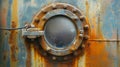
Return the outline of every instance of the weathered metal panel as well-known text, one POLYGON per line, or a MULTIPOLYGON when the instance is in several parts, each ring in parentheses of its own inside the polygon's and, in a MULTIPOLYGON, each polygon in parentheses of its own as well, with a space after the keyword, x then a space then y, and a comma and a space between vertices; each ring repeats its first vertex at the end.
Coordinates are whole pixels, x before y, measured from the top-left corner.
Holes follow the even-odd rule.
POLYGON ((49 61, 46 59, 41 55, 40 56, 39 47, 35 45, 39 42, 35 42, 36 44, 34 44, 24 41, 21 30, 11 30, 13 31, 0 30, 0 67, 120 67, 120 51, 119 47, 120 43, 120 27, 119 29, 120 23, 120 1, 118 0, 0 0, 0 27, 5 28, 11 28, 22 27, 27 23, 31 23, 33 18, 42 8, 43 7, 49 5, 47 4, 55 3, 59 2, 66 3, 70 4, 80 9, 87 18, 88 23, 89 22, 91 29, 90 37, 89 42, 89 46, 86 46, 85 54, 82 56, 77 57, 73 60, 71 60, 68 62, 53 62, 49 61))

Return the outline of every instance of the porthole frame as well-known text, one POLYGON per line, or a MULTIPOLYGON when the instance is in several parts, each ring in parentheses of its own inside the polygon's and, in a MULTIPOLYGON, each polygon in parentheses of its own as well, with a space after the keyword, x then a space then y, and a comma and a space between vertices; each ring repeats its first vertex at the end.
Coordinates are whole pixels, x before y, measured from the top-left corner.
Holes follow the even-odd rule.
POLYGON ((64 15, 70 18, 72 19, 70 20, 75 21, 72 23, 74 23, 77 30, 77 34, 76 39, 73 44, 69 47, 65 49, 59 50, 61 49, 54 49, 49 46, 48 45, 48 44, 45 39, 44 36, 41 36, 41 38, 40 43, 43 49, 49 53, 56 56, 64 56, 72 53, 77 50, 80 46, 85 45, 85 42, 83 41, 87 41, 85 39, 88 35, 89 37, 89 30, 90 29, 86 30, 83 28, 87 26, 85 25, 89 26, 89 24, 86 19, 85 17, 79 9, 69 4, 63 3, 54 3, 46 6, 42 9, 41 10, 33 19, 32 24, 35 25, 36 28, 39 28, 39 30, 44 31, 44 28, 47 20, 51 17, 57 15, 64 15), (81 21, 82 25, 82 29, 79 29, 76 23, 77 21, 81 21), (62 14, 61 11, 66 11, 66 13, 63 12, 62 14), (34 21, 36 20, 39 20, 39 22, 34 21), (53 14, 49 13, 52 12, 53 12, 53 14), (59 11, 56 11, 57 10, 59 11), (68 14, 69 13, 71 14, 68 14))

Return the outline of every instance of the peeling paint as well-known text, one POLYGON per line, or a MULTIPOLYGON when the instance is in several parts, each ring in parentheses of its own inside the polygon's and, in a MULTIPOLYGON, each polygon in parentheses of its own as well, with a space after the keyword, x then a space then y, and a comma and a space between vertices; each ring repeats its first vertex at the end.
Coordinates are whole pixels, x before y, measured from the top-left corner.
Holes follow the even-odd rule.
MULTIPOLYGON (((85 53, 82 53, 85 55, 74 57, 75 58, 66 62, 53 62, 48 59, 49 55, 45 57, 41 54, 42 50, 39 43, 39 40, 35 40, 25 39, 25 42, 24 40, 21 36, 21 31, 14 30, 10 31, 7 32, 6 35, 4 35, 0 37, 2 41, 2 43, 0 40, 0 52, 2 52, 0 58, 1 56, 3 60, 0 59, 0 64, 2 67, 4 66, 11 67, 25 67, 23 66, 30 67, 119 67, 119 52, 116 52, 119 50, 118 46, 120 45, 119 40, 120 35, 118 35, 120 32, 116 30, 118 27, 118 30, 120 25, 119 20, 120 17, 119 12, 120 14, 119 5, 120 1, 114 0, 76 0, 72 1, 66 0, 1 0, 0 11, 0 20, 0 26, 8 28, 11 26, 11 28, 24 27, 22 26, 26 23, 25 22, 31 23, 32 18, 34 17, 36 13, 40 11, 42 7, 48 6, 50 4, 54 2, 59 2, 68 3, 80 9, 86 17, 87 22, 90 24, 90 40, 85 47, 85 53), (26 50, 26 52, 24 52, 25 57, 22 59, 23 52, 19 52, 19 50, 20 48, 26 50), (9 44, 10 50, 6 48, 7 47, 3 44, 9 44), (19 63, 21 64, 23 63, 27 65, 22 65, 18 66, 19 63), (20 62, 18 61, 21 60, 26 61, 24 62, 20 62), (4 39, 8 39, 8 43, 5 43, 7 40, 4 39), (97 40, 105 40, 103 41, 95 41, 97 40), (114 41, 110 41, 113 40, 114 40, 115 43, 110 43, 114 41), (25 45, 25 47, 23 46, 21 46, 21 44, 25 45), (24 41, 22 41, 18 40, 20 39, 24 41), (9 56, 9 52, 10 54, 10 59, 9 56), (20 56, 17 55, 20 54, 20 56), (109 39, 109 44, 108 42, 109 39), (3 48, 4 46, 4 50, 3 48), (4 59, 4 63, 3 61, 4 59)), ((38 27, 40 26, 38 25, 34 23, 35 26, 38 27)), ((41 18, 43 15, 42 13, 39 17, 41 18)))

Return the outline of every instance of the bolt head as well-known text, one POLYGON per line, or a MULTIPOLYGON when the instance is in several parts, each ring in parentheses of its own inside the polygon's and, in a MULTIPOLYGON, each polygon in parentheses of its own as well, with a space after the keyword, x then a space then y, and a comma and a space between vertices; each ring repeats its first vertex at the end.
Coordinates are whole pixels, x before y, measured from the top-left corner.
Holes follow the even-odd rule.
POLYGON ((48 46, 46 50, 49 51, 52 49, 49 47, 48 46))
POLYGON ((82 44, 82 48, 85 48, 85 46, 86 45, 82 44))
POLYGON ((73 20, 77 21, 79 19, 77 18, 73 18, 73 20))
POLYGON ((76 56, 79 54, 75 51, 73 54, 76 56))
POLYGON ((45 14, 47 13, 47 11, 43 10, 40 11, 45 14))
POLYGON ((41 19, 44 20, 44 21, 48 19, 44 17, 44 18, 41 19))
POLYGON ((84 37, 85 40, 88 40, 89 38, 88 34, 87 36, 86 34, 84 37))
POLYGON ((79 37, 83 37, 83 34, 79 34, 79 37))
POLYGON ((80 20, 83 21, 83 19, 86 17, 84 16, 80 16, 80 20))
POLYGON ((67 9, 68 6, 66 5, 64 5, 63 9, 67 9))
POLYGON ((82 30, 80 30, 80 34, 83 34, 85 32, 82 30))
POLYGON ((53 11, 55 9, 57 9, 56 5, 54 3, 52 6, 53 11))
POLYGON ((75 9, 72 10, 74 14, 75 13, 78 11, 75 9))
POLYGON ((39 17, 38 19, 37 17, 34 21, 35 23, 39 23, 40 21, 39 17))
POLYGON ((58 59, 54 56, 51 58, 54 60, 58 59))
POLYGON ((88 30, 89 29, 89 25, 85 25, 84 28, 86 30, 88 30))

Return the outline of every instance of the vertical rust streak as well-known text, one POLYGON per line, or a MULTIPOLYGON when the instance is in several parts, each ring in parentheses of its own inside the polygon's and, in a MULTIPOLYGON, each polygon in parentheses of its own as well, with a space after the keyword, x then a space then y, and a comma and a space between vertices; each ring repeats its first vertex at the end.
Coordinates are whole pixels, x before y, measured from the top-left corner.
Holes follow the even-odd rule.
MULTIPOLYGON (((10 31, 9 41, 10 47, 10 67, 16 67, 17 65, 17 59, 18 51, 17 38, 18 32, 19 31, 14 30, 10 31)), ((13 28, 17 28, 18 26, 18 16, 17 9, 18 11, 17 4, 18 3, 17 0, 14 0, 12 4, 12 13, 10 14, 12 14, 11 18, 12 20, 11 27, 13 28)))
POLYGON ((85 5, 86 3, 86 20, 89 24, 89 7, 90 7, 87 0, 86 0, 85 5))
MULTIPOLYGON (((105 49, 105 43, 103 42, 89 42, 90 45, 86 47, 86 62, 85 60, 86 64, 86 67, 109 67, 109 66, 108 62, 109 64, 108 54, 105 49)), ((88 3, 88 0, 86 0, 86 14, 88 15, 86 15, 89 21, 91 20, 90 24, 92 25, 90 35, 90 39, 96 39, 97 38, 104 39, 104 38, 102 34, 102 32, 100 28, 100 17, 96 18, 98 17, 93 13, 94 14, 89 14, 89 8, 91 7, 88 7, 92 4, 88 3), (96 22, 98 21, 98 26, 96 22)))
POLYGON ((34 61, 32 61, 36 64, 33 66, 40 67, 45 67, 45 60, 44 62, 45 59, 46 58, 42 56, 40 52, 40 51, 37 46, 34 46, 34 61))
POLYGON ((97 28, 98 26, 97 33, 97 37, 98 39, 100 34, 101 36, 101 34, 100 30, 101 32, 100 27, 100 14, 98 17, 98 24, 97 28))
POLYGON ((30 44, 29 44, 26 42, 25 41, 27 53, 26 66, 27 67, 31 67, 31 49, 30 44))
POLYGON ((44 57, 42 56, 40 52, 41 52, 39 46, 40 48, 39 42, 38 44, 37 40, 33 42, 31 42, 31 40, 26 38, 25 41, 25 43, 27 51, 27 56, 26 63, 26 67, 44 67, 45 63, 44 61, 44 57))
MULTIPOLYGON (((18 51, 17 38, 17 34, 18 32, 14 30, 13 31, 9 31, 11 32, 10 35, 9 39, 10 49, 10 53, 11 59, 10 57, 11 61, 9 62, 11 62, 11 66, 13 67, 15 64, 17 60, 18 51)), ((17 26, 15 22, 12 22, 12 28, 16 28, 17 26)))
POLYGON ((86 14, 88 20, 89 14, 89 5, 87 0, 86 0, 85 4, 86 2, 86 14))

